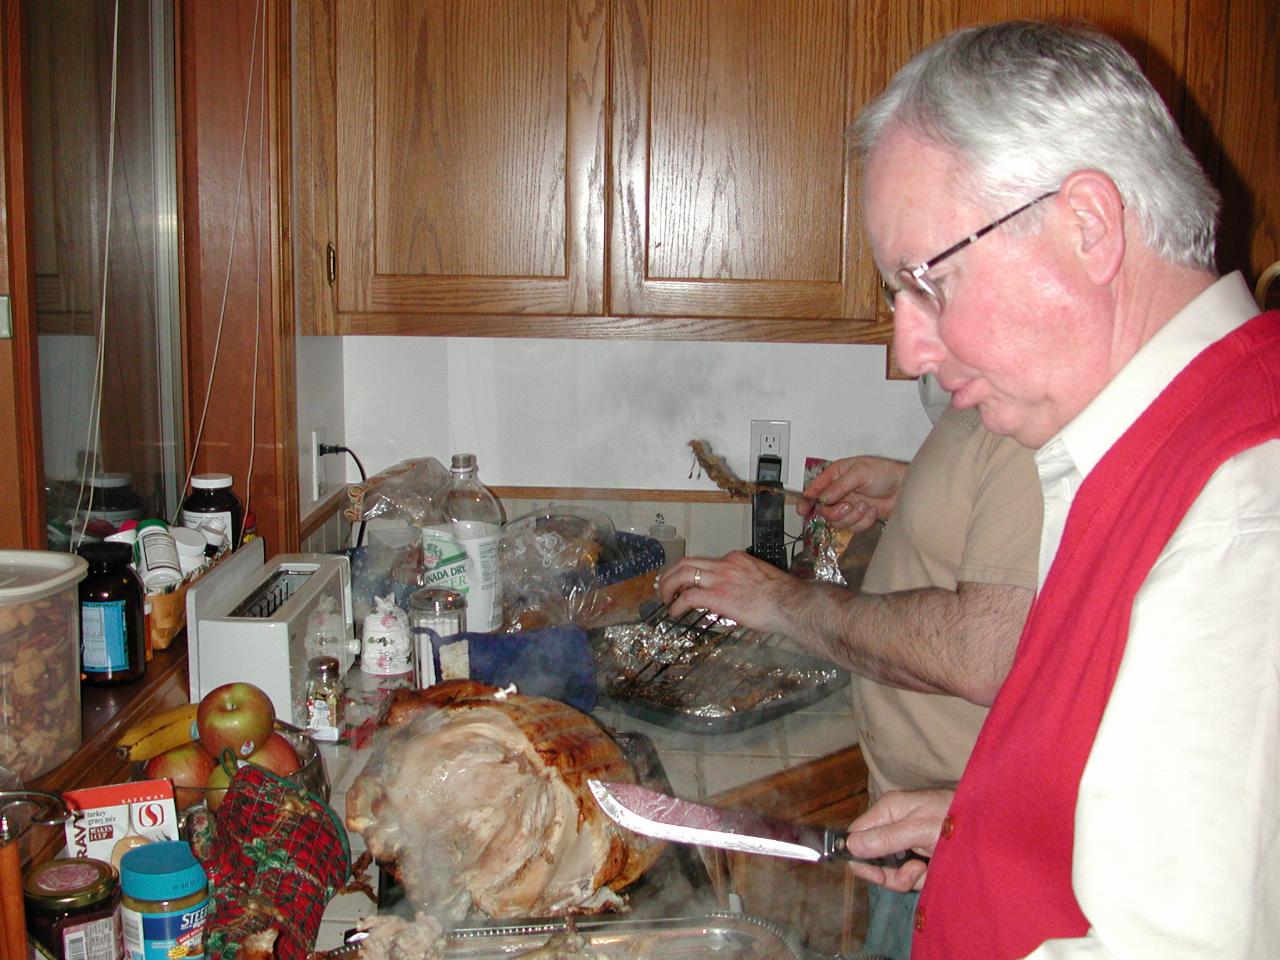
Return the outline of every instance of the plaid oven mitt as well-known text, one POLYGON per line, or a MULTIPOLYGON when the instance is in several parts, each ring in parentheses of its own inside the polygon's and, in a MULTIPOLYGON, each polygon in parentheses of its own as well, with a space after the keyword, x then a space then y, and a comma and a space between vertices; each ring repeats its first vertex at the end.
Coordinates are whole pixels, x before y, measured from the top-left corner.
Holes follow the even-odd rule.
POLYGON ((205 934, 205 952, 209 960, 235 960, 248 937, 269 930, 278 931, 274 955, 281 960, 305 960, 314 946, 322 915, 329 901, 346 880, 351 866, 347 835, 335 811, 320 798, 258 766, 246 765, 238 769, 215 816, 192 819, 192 850, 207 872, 215 908, 208 921, 205 934))

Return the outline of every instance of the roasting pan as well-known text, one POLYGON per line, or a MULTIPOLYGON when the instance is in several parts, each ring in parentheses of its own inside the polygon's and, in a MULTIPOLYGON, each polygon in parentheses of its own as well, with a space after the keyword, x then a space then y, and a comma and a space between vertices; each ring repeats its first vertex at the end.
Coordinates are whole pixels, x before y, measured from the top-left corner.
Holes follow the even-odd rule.
MULTIPOLYGON (((783 928, 765 920, 741 914, 714 912, 706 915, 660 919, 601 919, 579 920, 573 923, 574 930, 587 941, 588 956, 614 960, 801 960, 806 956, 783 928)), ((489 960, 525 956, 543 946, 551 936, 567 929, 569 921, 559 920, 540 923, 459 929, 450 932, 443 955, 446 960, 489 960)), ((361 960, 360 940, 355 940, 320 956, 320 960, 361 960)))
POLYGON ((801 650, 783 636, 750 630, 701 609, 672 620, 664 606, 653 609, 642 621, 599 628, 589 634, 596 662, 597 684, 602 697, 622 711, 637 718, 683 732, 698 734, 734 733, 778 718, 818 702, 850 683, 850 673, 801 650))
MULTIPOLYGON (((695 847, 671 843, 655 863, 637 880, 621 892, 631 908, 625 916, 633 919, 669 917, 674 914, 716 910, 719 906, 709 874, 695 847)), ((646 734, 606 729, 636 771, 638 783, 668 793, 673 791, 653 741, 646 734)), ((412 911, 401 886, 396 883, 389 872, 379 868, 377 907, 380 914, 389 913, 411 919, 412 911)), ((471 919, 476 928, 489 924, 511 926, 514 920, 485 921, 481 916, 471 919)), ((543 924, 551 921, 531 918, 518 923, 543 924)))

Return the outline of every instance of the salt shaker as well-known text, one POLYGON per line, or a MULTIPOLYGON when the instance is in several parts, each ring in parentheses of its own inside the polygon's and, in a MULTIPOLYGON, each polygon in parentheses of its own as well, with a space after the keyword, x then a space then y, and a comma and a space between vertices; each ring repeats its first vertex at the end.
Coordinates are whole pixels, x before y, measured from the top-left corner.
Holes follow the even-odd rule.
POLYGON ((308 729, 315 740, 333 742, 339 740, 343 719, 343 686, 340 677, 340 663, 335 656, 312 657, 308 662, 307 702, 308 729))

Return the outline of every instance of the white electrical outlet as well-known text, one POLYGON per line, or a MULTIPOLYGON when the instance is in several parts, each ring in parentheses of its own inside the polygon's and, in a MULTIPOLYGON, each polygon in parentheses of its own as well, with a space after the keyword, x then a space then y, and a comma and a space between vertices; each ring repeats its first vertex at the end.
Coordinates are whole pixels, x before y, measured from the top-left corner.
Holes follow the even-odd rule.
POLYGON ((756 467, 759 457, 763 454, 777 455, 781 460, 781 481, 785 484, 788 479, 789 444, 790 422, 777 420, 751 420, 751 435, 748 471, 745 478, 753 482, 756 478, 756 467))
POLYGON ((322 498, 324 491, 323 475, 321 470, 319 448, 320 442, 318 432, 313 430, 310 434, 311 468, 311 498, 313 502, 317 502, 322 498))

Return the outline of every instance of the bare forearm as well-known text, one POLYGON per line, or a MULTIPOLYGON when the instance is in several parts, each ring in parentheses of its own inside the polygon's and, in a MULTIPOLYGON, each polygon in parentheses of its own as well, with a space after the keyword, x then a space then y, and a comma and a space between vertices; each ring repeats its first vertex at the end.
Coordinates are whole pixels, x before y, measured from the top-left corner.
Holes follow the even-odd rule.
POLYGON ((914 691, 950 693, 981 704, 989 704, 1006 676, 1031 602, 1033 592, 1021 587, 963 584, 957 591, 929 588, 882 595, 856 594, 825 584, 806 584, 805 589, 779 592, 779 612, 787 625, 785 632, 819 655, 878 682, 914 691))

